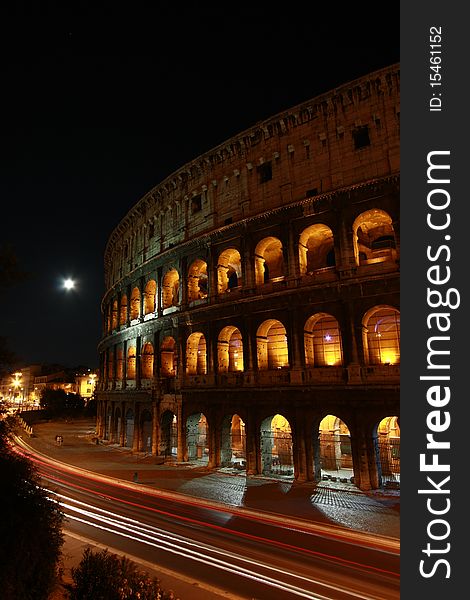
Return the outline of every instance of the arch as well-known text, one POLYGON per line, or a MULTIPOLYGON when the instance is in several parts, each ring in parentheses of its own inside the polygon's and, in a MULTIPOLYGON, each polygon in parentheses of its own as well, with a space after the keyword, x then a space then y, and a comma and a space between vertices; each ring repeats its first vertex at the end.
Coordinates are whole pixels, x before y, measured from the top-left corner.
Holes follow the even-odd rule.
POLYGON ((196 259, 191 265, 188 270, 187 291, 188 289, 188 303, 199 299, 207 299, 208 290, 207 263, 201 259, 196 259))
POLYGON ((141 444, 140 451, 146 452, 147 454, 151 454, 152 449, 153 433, 153 421, 151 411, 145 408, 140 415, 141 444))
POLYGON ((175 377, 177 364, 176 357, 176 343, 173 337, 168 336, 163 339, 160 347, 161 357, 161 375, 167 377, 175 377))
POLYGON ((140 308, 141 296, 139 288, 135 287, 132 291, 131 295, 130 308, 130 317, 131 321, 140 318, 140 308))
POLYGON ((186 347, 186 375, 199 375, 207 373, 207 354, 206 341, 204 335, 200 332, 195 332, 188 337, 186 347))
POLYGON ((237 327, 233 326, 225 326, 219 334, 217 346, 218 362, 218 372, 232 372, 243 371, 243 343, 241 333, 237 327))
POLYGON ((360 214, 355 220, 353 224, 353 237, 354 253, 357 265, 366 264, 370 264, 387 261, 395 261, 397 257, 396 240, 391 217, 388 213, 381 209, 371 209, 360 214))
POLYGON ((362 321, 363 329, 363 343, 366 363, 373 365, 391 365, 400 364, 400 313, 397 309, 387 305, 380 305, 370 309, 364 316, 362 321))
POLYGON ((109 353, 108 358, 107 371, 108 375, 108 379, 112 381, 114 378, 114 354, 113 350, 110 350, 109 353))
POLYGON ((270 476, 285 477, 293 478, 294 472, 294 468, 292 442, 292 434, 290 425, 287 419, 283 415, 277 414, 266 418, 261 422, 260 439, 260 444, 261 466, 262 474, 270 476))
POLYGON ((279 321, 275 319, 270 319, 265 321, 258 327, 256 340, 257 340, 257 362, 259 370, 269 370, 285 368, 289 368, 288 355, 288 344, 286 330, 283 324, 279 321))
POLYGON ((126 412, 125 418, 124 443, 124 447, 132 448, 133 444, 134 434, 134 412, 130 407, 126 412))
POLYGON ((127 353, 127 362, 126 379, 131 379, 129 380, 135 379, 136 375, 136 349, 134 346, 130 346, 127 353))
POLYGON ((353 466, 350 433, 348 427, 341 419, 334 415, 327 415, 320 422, 318 435, 319 437, 319 456, 316 457, 320 464, 316 466, 316 471, 321 470, 322 479, 351 479, 353 476, 353 466))
POLYGON ((343 361, 342 357, 341 336, 338 322, 335 317, 326 313, 318 313, 309 317, 304 326, 304 343, 306 367, 312 367, 337 366, 342 365, 343 361))
POLYGON ((208 425, 206 417, 203 413, 189 415, 186 421, 186 433, 187 455, 188 461, 196 461, 203 464, 207 464, 209 459, 208 436, 208 425))
POLYGON ((305 229, 301 234, 299 240, 299 258, 300 274, 304 275, 313 271, 335 265, 334 244, 334 238, 332 230, 326 224, 313 224, 305 229))
POLYGON ((114 331, 118 326, 118 304, 117 300, 114 300, 112 304, 112 318, 111 327, 114 331))
POLYGON ((179 272, 174 268, 170 268, 166 273, 162 281, 162 308, 165 309, 175 306, 178 306, 179 302, 179 272))
POLYGON ((224 416, 222 423, 221 431, 220 462, 221 467, 232 468, 241 470, 246 468, 246 440, 245 423, 238 414, 224 416))
POLYGON ((284 268, 283 249, 281 241, 277 238, 270 236, 260 241, 255 248, 255 281, 257 286, 267 282, 284 278, 284 268))
POLYGON ((241 257, 239 251, 234 248, 228 248, 219 255, 217 267, 217 290, 219 295, 228 292, 242 285, 242 278, 241 257))
POLYGON ((157 286, 156 281, 152 279, 148 281, 145 287, 144 292, 144 315, 150 314, 155 312, 156 306, 156 296, 157 286))
POLYGON ((124 363, 123 356, 123 352, 122 348, 118 348, 116 354, 116 379, 118 380, 122 380, 123 378, 123 374, 124 368, 123 370, 124 363))
POLYGON ((153 346, 150 342, 146 342, 143 347, 142 353, 141 366, 141 374, 142 378, 147 379, 151 379, 153 376, 154 352, 153 346))
POLYGON ((377 455, 377 465, 379 477, 379 487, 399 489, 400 485, 400 428, 397 416, 387 416, 381 420, 374 429, 374 441, 376 441, 377 455))
POLYGON ((178 438, 177 431, 177 416, 172 411, 167 410, 161 415, 160 422, 160 434, 159 455, 167 458, 177 458, 177 453, 178 438))
POLYGON ((122 325, 126 325, 127 321, 127 313, 128 309, 127 302, 127 297, 128 296, 124 295, 121 297, 120 308, 120 319, 119 324, 122 325))

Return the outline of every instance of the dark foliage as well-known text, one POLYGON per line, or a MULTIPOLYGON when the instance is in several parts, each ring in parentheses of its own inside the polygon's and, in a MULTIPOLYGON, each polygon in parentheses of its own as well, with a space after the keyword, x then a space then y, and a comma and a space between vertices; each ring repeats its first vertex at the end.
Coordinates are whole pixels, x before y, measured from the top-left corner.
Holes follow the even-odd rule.
POLYGON ((139 571, 134 563, 125 557, 120 557, 105 550, 98 552, 93 552, 90 548, 86 548, 79 566, 72 569, 72 576, 74 583, 71 593, 72 600, 176 600, 172 592, 164 592, 161 588, 159 582, 156 578, 152 578, 146 573, 139 571))
POLYGON ((61 389, 56 390, 46 389, 41 393, 40 403, 41 407, 46 411, 48 417, 55 417, 68 415, 74 412, 82 411, 84 407, 84 401, 82 397, 76 394, 67 393, 61 389))
POLYGON ((62 514, 57 505, 50 500, 47 494, 39 485, 39 480, 36 470, 31 462, 13 451, 8 444, 7 427, 6 421, 0 421, 0 471, 2 475, 2 492, 0 496, 0 538, 2 542, 0 549, 0 593, 2 600, 46 600, 55 585, 63 540, 62 535, 62 514))

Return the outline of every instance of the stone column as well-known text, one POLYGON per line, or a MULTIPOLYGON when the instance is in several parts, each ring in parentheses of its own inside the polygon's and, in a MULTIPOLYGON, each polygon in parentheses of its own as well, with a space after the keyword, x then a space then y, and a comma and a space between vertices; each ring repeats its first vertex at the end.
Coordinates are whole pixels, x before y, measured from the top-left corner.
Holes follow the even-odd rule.
POLYGON ((140 449, 141 434, 140 411, 140 405, 138 402, 134 402, 134 425, 133 442, 132 451, 137 453, 140 449))
POLYGON ((256 422, 251 417, 245 425, 246 439, 246 472, 247 476, 251 475, 255 475, 259 473, 259 450, 258 452, 259 444, 259 433, 256 422))
POLYGON ((185 416, 183 415, 182 404, 181 402, 178 402, 177 413, 177 433, 178 441, 177 454, 177 458, 178 462, 183 462, 187 460, 186 435, 186 431, 185 416))

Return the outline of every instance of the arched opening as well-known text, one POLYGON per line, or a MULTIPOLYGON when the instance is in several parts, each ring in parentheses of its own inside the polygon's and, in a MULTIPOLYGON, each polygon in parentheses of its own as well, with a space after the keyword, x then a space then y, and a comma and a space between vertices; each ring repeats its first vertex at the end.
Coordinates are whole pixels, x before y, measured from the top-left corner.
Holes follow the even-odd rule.
POLYGON ((317 270, 330 267, 335 265, 334 239, 332 230, 327 226, 323 224, 314 224, 305 229, 301 234, 299 240, 299 263, 301 275, 310 274, 317 270))
POLYGON ((125 426, 124 447, 132 448, 133 444, 134 432, 134 412, 132 409, 128 409, 126 413, 125 420, 125 426))
POLYGON ((154 352, 153 346, 150 342, 146 342, 143 347, 141 361, 141 375, 143 379, 151 379, 153 376, 154 352))
POLYGON ((246 441, 245 424, 238 414, 231 416, 227 416, 223 419, 221 433, 220 462, 221 467, 242 470, 246 469, 246 441))
POLYGON ((121 297, 120 310, 120 325, 126 325, 127 321, 127 309, 128 311, 127 304, 127 297, 128 296, 124 295, 121 297))
POLYGON ((176 459, 177 455, 177 445, 178 441, 177 428, 177 416, 171 411, 167 410, 162 415, 160 421, 160 438, 159 455, 163 456, 167 459, 176 459))
POLYGON ((320 456, 318 457, 320 462, 321 475, 323 479, 329 479, 334 481, 344 479, 350 481, 353 476, 353 467, 350 434, 348 427, 343 421, 334 415, 327 415, 320 423, 319 428, 320 456))
POLYGON ((140 309, 141 295, 137 286, 132 291, 131 295, 130 316, 131 321, 140 318, 140 309))
POLYGON ((108 380, 111 381, 114 379, 114 353, 111 349, 108 356, 108 366, 107 364, 108 370, 108 380))
POLYGON ((223 294, 241 286, 242 282, 241 258, 238 250, 231 248, 223 251, 218 258, 217 273, 218 294, 223 294))
POLYGON ((116 355, 116 379, 118 380, 122 380, 123 378, 123 352, 122 348, 118 348, 116 355))
POLYGON ((153 431, 152 422, 152 416, 151 412, 147 409, 142 411, 140 421, 141 419, 141 439, 140 450, 148 454, 151 454, 152 450, 153 431))
POLYGON ((161 346, 161 375, 165 377, 175 377, 176 373, 176 343, 173 337, 168 336, 163 339, 161 346))
POLYGON ((400 485, 400 429, 397 416, 389 416, 380 421, 374 433, 374 436, 377 442, 377 464, 379 476, 379 486, 387 488, 399 489, 400 485))
POLYGON ((304 343, 306 367, 338 366, 342 364, 341 334, 337 320, 332 316, 325 313, 317 313, 309 318, 306 323, 304 329, 304 343))
POLYGON ((114 300, 112 304, 112 322, 111 326, 113 330, 117 328, 118 326, 118 304, 117 300, 114 300))
POLYGON ((188 337, 186 348, 186 375, 201 375, 207 373, 206 350, 206 341, 204 335, 200 332, 195 332, 188 337))
POLYGON ((255 251, 255 279, 256 285, 261 285, 268 282, 283 279, 285 275, 284 270, 283 249, 280 240, 274 237, 269 237, 260 241, 257 245, 255 251))
POLYGON ((284 326, 280 321, 273 319, 269 319, 260 325, 257 332, 257 358, 259 370, 270 370, 286 368, 289 366, 288 357, 288 346, 286 330, 284 326))
POLYGON ((282 415, 277 414, 263 420, 261 427, 260 447, 262 472, 263 475, 278 477, 292 478, 294 474, 294 467, 292 445, 292 436, 290 424, 282 415))
POLYGON ((188 279, 187 283, 188 289, 188 302, 207 298, 208 290, 207 263, 201 259, 196 259, 191 265, 188 270, 188 279))
POLYGON ((128 348, 127 359, 127 366, 126 379, 130 380, 135 379, 136 375, 136 348, 132 346, 128 348))
POLYGON ((193 462, 197 462, 201 464, 207 464, 209 459, 208 436, 208 426, 206 417, 201 413, 188 416, 186 423, 186 431, 187 453, 188 461, 193 462))
POLYGON ((165 309, 175 306, 178 306, 179 302, 179 275, 177 269, 171 268, 165 275, 162 282, 162 308, 165 309))
POLYGON ((359 215, 355 220, 353 226, 353 233, 354 251, 357 265, 378 263, 386 261, 395 261, 397 257, 396 240, 391 217, 384 211, 380 209, 371 209, 359 215))
POLYGON ((239 329, 233 326, 226 326, 221 331, 219 335, 217 348, 218 352, 218 372, 232 372, 243 371, 243 346, 242 337, 239 329))
POLYGON ((156 295, 157 285, 154 280, 149 280, 146 285, 144 292, 144 316, 155 312, 156 306, 156 295))
POLYGON ((366 363, 373 365, 396 365, 400 363, 400 314, 398 310, 389 306, 378 306, 371 309, 364 315, 363 322, 363 341, 366 363))

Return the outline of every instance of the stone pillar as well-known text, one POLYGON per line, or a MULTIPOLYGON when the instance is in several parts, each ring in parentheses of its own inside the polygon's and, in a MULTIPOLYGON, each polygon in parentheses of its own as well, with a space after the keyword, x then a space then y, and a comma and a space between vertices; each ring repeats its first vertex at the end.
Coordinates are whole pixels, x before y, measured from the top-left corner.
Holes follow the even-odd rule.
POLYGON ((156 312, 158 317, 162 317, 162 283, 163 279, 162 274, 162 267, 157 268, 157 288, 156 295, 157 293, 156 304, 156 312))
POLYGON ((287 249, 288 271, 288 276, 296 278, 300 277, 300 267, 299 260, 298 243, 296 243, 296 237, 294 233, 292 224, 288 224, 287 249))
POLYGON ((246 475, 255 475, 260 472, 258 464, 259 462, 259 431, 256 422, 252 419, 250 417, 245 425, 246 439, 246 475))
POLYGON ((119 433, 119 443, 122 448, 125 444, 126 430, 126 412, 127 408, 125 402, 121 402, 121 429, 119 433))
POLYGON ((127 376, 127 351, 128 341, 124 339, 123 344, 123 369, 122 388, 124 389, 126 388, 127 376))
MULTIPOLYGON (((159 456, 159 449, 160 439, 161 433, 159 423, 159 411, 156 400, 152 404, 152 431, 153 429, 152 436, 152 456, 159 456)), ((155 360, 154 363, 155 366, 155 360)))
POLYGON ((141 358, 142 346, 142 338, 139 334, 136 339, 136 366, 135 381, 136 389, 141 389, 141 370, 142 362, 141 358))
POLYGON ((144 277, 140 277, 138 285, 140 293, 139 312, 139 318, 142 322, 144 318, 144 311, 145 289, 145 282, 144 277))
POLYGON ((138 402, 134 402, 134 425, 133 442, 132 451, 137 453, 140 449, 141 434, 140 411, 140 406, 138 402))
POLYGON ((366 435, 363 427, 356 427, 351 433, 351 445, 353 462, 354 476, 354 482, 356 486, 363 491, 367 491, 378 487, 378 472, 376 458, 376 452, 372 435, 366 435))
POLYGON ((187 460, 186 435, 186 428, 185 419, 182 408, 182 403, 178 401, 177 414, 177 433, 178 441, 177 454, 177 458, 178 462, 182 462, 187 460))
POLYGON ((297 482, 304 482, 312 478, 310 475, 311 470, 308 465, 307 456, 305 430, 305 417, 302 411, 297 410, 295 418, 295 427, 292 427, 293 445, 294 477, 297 482))
MULTIPOLYGON (((206 430, 207 441, 208 451, 209 449, 208 466, 210 468, 215 468, 221 460, 218 460, 217 443, 217 439, 219 436, 216 431, 215 422, 213 415, 206 415, 207 425, 208 432, 206 430)), ((219 455, 220 458, 220 452, 219 455)))

